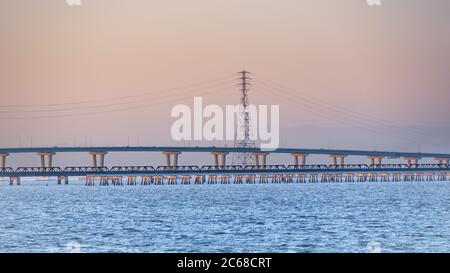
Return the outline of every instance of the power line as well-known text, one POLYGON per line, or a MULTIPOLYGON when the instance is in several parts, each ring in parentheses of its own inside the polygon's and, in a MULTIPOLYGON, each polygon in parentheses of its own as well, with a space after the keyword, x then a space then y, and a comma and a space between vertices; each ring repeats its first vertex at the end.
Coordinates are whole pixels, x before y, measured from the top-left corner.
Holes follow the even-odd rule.
MULTIPOLYGON (((88 104, 106 102, 111 101, 122 100, 132 98, 140 97, 144 96, 153 95, 153 93, 149 92, 145 92, 138 94, 134 95, 124 96, 94 100, 90 100, 70 102, 60 103, 38 104, 14 104, 0 105, 1 108, 11 108, 32 107, 47 107, 66 106, 73 105, 88 104)), ((204 81, 176 87, 164 89, 159 90, 158 92, 167 92, 173 90, 192 88, 214 82, 228 80, 232 79, 230 75, 226 76, 207 81, 204 81)))
POLYGON ((296 92, 291 91, 284 87, 274 88, 274 86, 265 82, 265 81, 260 80, 260 83, 270 88, 287 93, 291 97, 297 97, 303 101, 308 102, 322 108, 323 109, 327 109, 339 115, 344 116, 353 120, 360 123, 365 121, 371 125, 375 123, 381 126, 393 128, 397 130, 405 131, 418 135, 432 137, 429 133, 418 130, 414 128, 406 128, 395 125, 385 120, 373 117, 367 114, 346 109, 342 107, 335 106, 325 102, 317 102, 318 100, 309 96, 302 94, 301 95, 296 92))
MULTIPOLYGON (((10 114, 31 113, 36 113, 57 112, 72 111, 81 110, 101 108, 105 108, 115 106, 128 105, 145 102, 146 101, 152 101, 159 98, 153 95, 151 98, 141 98, 137 100, 122 102, 111 103, 99 105, 92 105, 76 107, 68 108, 45 109, 33 110, 0 110, 0 114, 10 114)), ((218 84, 209 86, 198 88, 191 90, 171 90, 161 94, 165 97, 169 91, 170 96, 179 93, 195 92, 199 90, 215 88, 220 87, 225 85, 223 84, 218 84)))
MULTIPOLYGON (((0 120, 26 120, 47 119, 58 118, 77 117, 81 117, 102 114, 119 112, 136 110, 146 108, 150 106, 156 106, 165 104, 178 101, 183 99, 187 99, 192 97, 192 95, 185 96, 176 98, 166 98, 169 99, 157 103, 140 105, 135 106, 131 107, 107 110, 102 111, 98 111, 83 113, 66 114, 56 115, 39 116, 21 117, 0 117, 0 120)), ((214 89, 208 92, 201 93, 198 95, 207 95, 214 94, 219 91, 214 89)), ((221 88, 219 90, 224 91, 230 90, 228 88, 221 88)))
MULTIPOLYGON (((316 108, 302 101, 282 93, 276 95, 271 92, 267 90, 262 89, 258 89, 258 91, 261 91, 274 97, 275 98, 279 99, 284 97, 288 103, 294 104, 294 105, 298 106, 299 104, 303 106, 302 110, 305 110, 316 115, 318 115, 328 120, 339 123, 344 125, 348 125, 342 119, 338 118, 334 115, 329 115, 327 114, 321 109, 316 108)), ((362 126, 360 125, 362 129, 372 132, 376 134, 385 136, 386 134, 365 126, 365 125, 362 126)), ((406 138, 410 143, 417 144, 417 141, 411 138, 407 137, 406 138)), ((388 133, 389 135, 394 136, 398 139, 399 135, 388 133)), ((406 137, 402 136, 401 136, 403 140, 406 137)))

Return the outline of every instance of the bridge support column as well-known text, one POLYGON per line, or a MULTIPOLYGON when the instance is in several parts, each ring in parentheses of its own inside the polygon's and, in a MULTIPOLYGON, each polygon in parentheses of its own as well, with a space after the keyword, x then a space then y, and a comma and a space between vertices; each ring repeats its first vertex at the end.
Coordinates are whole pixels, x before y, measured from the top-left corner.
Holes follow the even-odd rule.
POLYGON ((105 154, 106 156, 107 152, 98 151, 100 152, 89 152, 89 153, 92 157, 93 163, 93 167, 97 168, 98 167, 104 167, 105 165, 105 154), (97 156, 99 156, 99 160, 97 160, 97 156))
POLYGON ((178 155, 181 153, 175 153, 174 155, 173 153, 174 159, 174 163, 173 161, 174 167, 176 167, 178 166, 178 155))
POLYGON ((67 185, 69 184, 69 180, 68 176, 58 176, 57 180, 57 184, 60 185, 61 185, 64 180, 64 184, 67 185))
POLYGON ((260 164, 259 156, 260 157, 261 155, 262 159, 262 165, 260 166, 266 166, 267 162, 267 156, 270 154, 267 152, 255 152, 257 153, 253 153, 253 154, 255 161, 255 165, 259 166, 260 164))
POLYGON ((6 166, 6 157, 10 155, 7 153, 0 153, 0 168, 5 168, 6 166))
POLYGON ((49 167, 50 169, 53 165, 53 156, 56 154, 53 152, 40 152, 36 154, 40 157, 40 167, 43 168, 49 167), (47 156, 47 164, 46 166, 46 161, 45 159, 47 156))
POLYGON ((254 155, 253 153, 255 165, 259 166, 259 158, 258 154, 255 153, 254 155))
POLYGON ((213 157, 214 165, 214 166, 218 167, 219 166, 218 159, 218 155, 215 153, 211 153, 213 157))
POLYGON ((333 165, 336 166, 339 164, 340 165, 344 165, 345 163, 345 157, 347 157, 347 155, 341 155, 331 154, 330 157, 331 157, 333 161, 333 165), (340 159, 338 163, 338 158, 340 159))
POLYGON ((167 166, 171 166, 171 158, 169 153, 162 153, 165 155, 166 163, 167 166))
POLYGON ((405 157, 404 159, 406 160, 406 164, 409 166, 411 166, 413 164, 417 165, 418 163, 419 165, 419 159, 420 161, 421 157, 405 157))
POLYGON ((40 158, 40 167, 45 168, 45 155, 41 154, 39 154, 40 158))
POLYGON ((178 158, 179 154, 182 154, 179 152, 162 152, 166 159, 166 163, 168 167, 177 167, 178 165, 178 158), (171 162, 171 156, 173 156, 173 162, 171 162))
POLYGON ((16 181, 16 185, 18 185, 18 187, 21 183, 21 178, 19 177, 10 177, 9 180, 9 185, 12 186, 14 185, 14 181, 16 181))
POLYGON ((384 156, 368 156, 369 162, 372 165, 376 165, 374 164, 381 165, 382 163, 382 158, 383 160, 384 156))
POLYGON ((50 153, 49 155, 48 153, 48 167, 49 167, 51 168, 53 164, 53 157, 54 153, 50 153))
POLYGON ((214 166, 219 167, 219 166, 224 167, 226 164, 226 155, 229 153, 225 152, 211 152, 212 157, 213 155, 214 166), (219 156, 221 156, 221 161, 219 161, 219 156))
POLYGON ((294 160, 294 165, 299 166, 299 165, 304 166, 306 163, 306 157, 309 155, 307 154, 290 154, 293 156, 294 160), (300 157, 300 162, 299 160, 300 157))

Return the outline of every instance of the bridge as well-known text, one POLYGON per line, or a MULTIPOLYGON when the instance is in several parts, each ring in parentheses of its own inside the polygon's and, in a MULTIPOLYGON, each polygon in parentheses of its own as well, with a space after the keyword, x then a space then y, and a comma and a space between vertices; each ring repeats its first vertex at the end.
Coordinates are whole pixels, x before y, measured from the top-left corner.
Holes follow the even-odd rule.
MULTIPOLYGON (((133 147, 127 146, 71 147, 24 147, 0 148, 0 177, 9 177, 12 184, 15 180, 20 185, 20 177, 57 177, 60 183, 62 179, 68 183, 69 177, 79 176, 86 177, 87 184, 91 184, 97 178, 102 177, 102 185, 114 177, 114 181, 126 175, 132 185, 138 175, 144 184, 157 178, 162 184, 165 178, 171 183, 175 183, 181 178, 185 182, 190 181, 191 175, 202 181, 206 177, 213 180, 219 177, 225 182, 230 177, 238 182, 247 178, 249 182, 256 181, 256 176, 261 182, 270 176, 272 181, 277 181, 279 175, 283 181, 290 181, 290 177, 296 177, 301 181, 307 178, 313 182, 317 180, 326 181, 330 179, 338 181, 344 176, 351 181, 355 175, 363 180, 369 177, 376 180, 381 177, 383 181, 387 179, 408 181, 412 179, 420 180, 426 175, 428 180, 447 178, 450 158, 450 153, 428 153, 384 151, 321 149, 281 148, 269 151, 253 148, 254 144, 237 147, 180 147, 158 146, 133 147), (109 153, 137 153, 136 152, 161 153, 165 160, 165 166, 124 166, 106 167, 105 160, 109 153), (54 167, 54 156, 61 153, 87 153, 93 162, 82 167, 54 167), (213 163, 209 166, 187 166, 179 166, 178 162, 183 153, 197 153, 210 154, 213 163), (21 167, 14 169, 7 166, 7 158, 15 154, 36 154, 40 162, 39 166, 29 167, 21 167), (250 154, 253 158, 253 165, 247 167, 248 161, 241 166, 227 164, 227 157, 229 153, 250 154), (330 165, 315 165, 307 164, 307 158, 311 155, 328 155, 331 160, 330 165), (272 154, 289 154, 291 159, 283 165, 268 165, 268 157, 272 154), (350 157, 366 157, 369 164, 349 164, 350 157), (405 164, 387 164, 389 159, 403 159, 405 164), (422 159, 427 159, 436 164, 420 164, 422 159)), ((238 75, 241 97, 240 105, 245 110, 248 105, 248 84, 250 80, 249 71, 240 71, 238 75)), ((285 88, 261 80, 262 90, 266 87, 275 90, 296 105, 302 105, 305 99, 294 101, 296 92, 287 92, 285 88)), ((183 88, 177 88, 184 92, 193 86, 203 86, 208 89, 210 84, 223 86, 224 81, 230 80, 227 76, 220 79, 200 84, 196 84, 183 88)), ((245 122, 242 127, 245 137, 244 141, 250 144, 249 133, 249 117, 241 111, 242 118, 245 122)), ((357 120, 363 119, 371 123, 386 124, 374 118, 365 119, 364 115, 358 114, 357 120)), ((194 96, 198 95, 198 87, 196 87, 194 96)), ((272 91, 267 93, 274 95, 272 91)), ((30 109, 30 113, 36 112, 30 109)), ((335 110, 331 117, 335 116, 335 110)))
POLYGON ((178 180, 187 185, 192 179, 196 184, 207 183, 213 184, 219 181, 223 183, 244 183, 289 182, 324 182, 357 181, 361 182, 370 181, 420 181, 447 180, 450 176, 450 169, 449 164, 450 154, 352 150, 280 148, 269 152, 254 148, 214 147, 127 147, 74 147, 0 148, 0 177, 9 177, 10 184, 20 184, 20 177, 56 177, 59 184, 69 182, 69 177, 86 177, 86 185, 92 185, 100 178, 100 185, 114 184, 122 184, 122 178, 127 177, 129 185, 135 185, 139 179, 142 184, 176 184, 178 180), (158 152, 165 156, 167 166, 115 166, 108 169, 105 165, 105 158, 107 154, 114 152, 158 152), (53 156, 57 153, 88 153, 92 158, 92 166, 78 167, 53 167, 53 156), (21 167, 14 169, 6 166, 6 158, 10 155, 20 153, 35 153, 40 159, 40 167, 21 167), (181 153, 209 153, 213 160, 213 165, 201 166, 178 166, 178 159, 181 153), (226 164, 226 156, 230 153, 252 153, 255 165, 243 166, 226 164), (271 154, 290 154, 293 159, 292 165, 267 165, 267 156, 271 154), (310 155, 329 155, 332 160, 331 165, 306 165, 306 157, 310 155), (345 164, 345 158, 350 156, 362 156, 368 158, 370 164, 345 164), (405 159, 405 164, 382 164, 384 159, 401 158, 405 159), (436 160, 435 164, 419 164, 419 159, 430 158, 436 160))
POLYGON ((295 165, 306 165, 306 157, 309 155, 330 155, 333 165, 344 165, 346 156, 366 156, 369 160, 370 164, 381 164, 384 158, 404 158, 407 165, 418 164, 420 159, 425 158, 432 158, 441 164, 448 164, 450 159, 450 154, 440 153, 424 153, 402 152, 380 151, 348 150, 326 149, 309 149, 287 148, 280 148, 269 152, 256 148, 214 147, 164 147, 150 146, 146 147, 112 146, 106 147, 45 147, 5 148, 0 148, 0 168, 6 168, 6 157, 12 154, 25 153, 36 153, 40 158, 41 167, 52 167, 53 163, 53 156, 57 153, 89 153, 92 158, 92 163, 93 167, 104 167, 105 157, 108 153, 115 152, 159 152, 165 155, 167 166, 178 166, 178 159, 181 153, 210 153, 216 166, 226 166, 226 155, 230 153, 250 153, 254 155, 256 165, 266 165, 268 154, 291 154, 295 165), (219 155, 222 162, 219 163, 219 155), (47 165, 45 160, 47 157, 47 165))
POLYGON ((9 177, 11 186, 15 183, 20 186, 20 177, 56 177, 59 184, 69 184, 69 177, 85 177, 87 185, 94 185, 96 178, 100 181, 100 185, 109 185, 110 181, 114 185, 122 185, 122 180, 126 176, 128 185, 136 185, 139 179, 142 185, 155 184, 162 185, 166 183, 170 185, 175 184, 179 181, 183 184, 191 184, 191 180, 198 184, 217 184, 220 180, 220 184, 230 184, 232 180, 234 184, 277 183, 301 183, 312 182, 355 182, 422 181, 445 181, 450 179, 450 164, 383 164, 379 165, 351 164, 347 165, 256 165, 241 166, 239 165, 217 166, 115 166, 110 168, 104 167, 20 167, 16 169, 8 168, 0 168, 0 177, 9 177))

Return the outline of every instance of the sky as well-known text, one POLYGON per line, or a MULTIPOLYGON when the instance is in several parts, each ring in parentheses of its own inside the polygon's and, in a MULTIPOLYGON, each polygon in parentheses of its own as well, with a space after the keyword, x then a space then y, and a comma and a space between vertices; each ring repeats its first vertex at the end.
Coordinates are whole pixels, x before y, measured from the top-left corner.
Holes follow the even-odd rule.
POLYGON ((450 151, 449 128, 450 106, 450 16, 450 2, 446 0, 383 0, 381 6, 371 7, 363 0, 153 0, 82 0, 81 6, 70 6, 63 0, 0 0, 0 103, 1 147, 29 146, 98 145, 184 145, 170 140, 171 108, 178 103, 192 105, 194 95, 202 95, 207 104, 238 104, 240 96, 235 73, 243 69, 251 71, 253 80, 249 96, 253 104, 280 104, 281 145, 293 147, 316 147, 450 151))

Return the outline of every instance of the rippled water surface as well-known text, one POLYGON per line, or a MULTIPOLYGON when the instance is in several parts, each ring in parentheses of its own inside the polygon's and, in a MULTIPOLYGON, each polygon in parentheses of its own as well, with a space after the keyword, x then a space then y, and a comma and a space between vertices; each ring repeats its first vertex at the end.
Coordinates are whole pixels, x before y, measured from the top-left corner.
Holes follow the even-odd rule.
POLYGON ((63 252, 75 250, 85 252, 361 252, 372 251, 395 252, 450 252, 450 182, 303 184, 234 185, 206 185, 90 187, 75 183, 57 186, 55 181, 41 182, 24 181, 21 186, 9 186, 6 181, 0 184, 0 252, 63 252))

